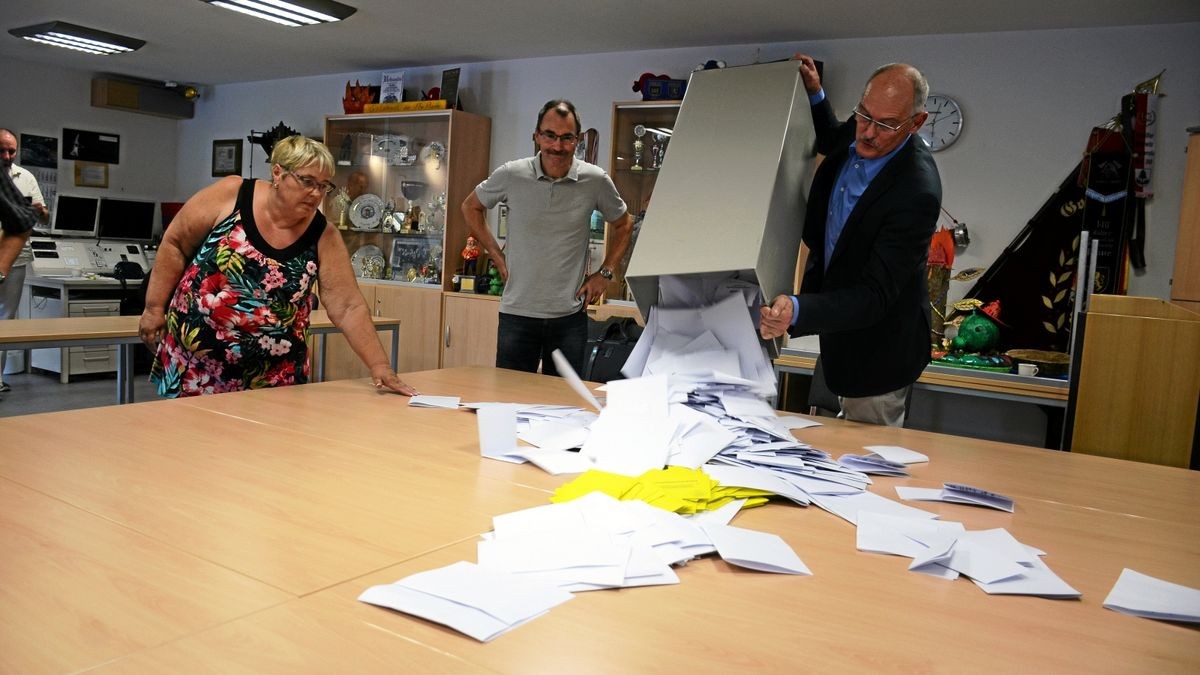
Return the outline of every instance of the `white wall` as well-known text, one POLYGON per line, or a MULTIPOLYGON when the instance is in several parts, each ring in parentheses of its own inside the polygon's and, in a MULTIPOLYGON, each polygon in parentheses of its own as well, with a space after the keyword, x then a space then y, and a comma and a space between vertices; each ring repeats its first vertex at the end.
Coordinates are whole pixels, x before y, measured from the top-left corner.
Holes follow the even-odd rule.
MULTIPOLYGON (((924 70, 933 90, 955 96, 964 107, 964 137, 937 157, 944 185, 944 207, 971 228, 972 242, 955 267, 986 266, 994 260, 1080 159, 1090 129, 1118 112, 1120 96, 1164 68, 1154 197, 1148 207, 1147 271, 1131 280, 1131 294, 1168 297, 1184 164, 1185 129, 1200 122, 1200 24, 821 41, 586 55, 445 66, 462 66, 461 86, 465 108, 492 118, 492 166, 530 152, 535 112, 546 99, 563 96, 576 102, 585 125, 600 130, 600 163, 607 166, 612 102, 636 99, 631 83, 644 71, 684 78, 696 64, 715 57, 733 65, 784 58, 801 49, 826 62, 827 93, 843 115, 855 104, 866 76, 880 63, 904 59, 924 70)), ((217 86, 198 103, 196 119, 180 123, 178 179, 180 199, 208 183, 212 139, 245 136, 251 129, 264 131, 281 120, 305 134, 322 135, 324 114, 341 113, 341 99, 347 79, 378 84, 378 71, 217 86)), ((443 67, 407 69, 405 86, 411 90, 438 85, 443 67)), ((263 176, 266 168, 261 150, 255 149, 254 175, 263 176)), ((700 198, 717 193, 709 186, 697 186, 700 198)))
POLYGON ((61 193, 148 199, 157 201, 172 200, 176 194, 179 128, 176 120, 146 115, 92 107, 90 98, 92 73, 58 68, 0 57, 0 72, 4 73, 3 109, 0 113, 0 125, 21 134, 31 134, 58 138, 60 158, 63 127, 120 135, 119 164, 109 165, 109 187, 105 189, 74 187, 74 160, 58 161, 58 188, 61 193))

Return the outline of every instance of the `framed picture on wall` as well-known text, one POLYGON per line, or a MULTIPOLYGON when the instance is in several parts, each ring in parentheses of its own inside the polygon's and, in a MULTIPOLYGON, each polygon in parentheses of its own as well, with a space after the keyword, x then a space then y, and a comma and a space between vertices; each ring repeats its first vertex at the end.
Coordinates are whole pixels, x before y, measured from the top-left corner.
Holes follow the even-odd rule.
POLYGON ((219 177, 235 175, 241 175, 242 169, 242 161, 243 143, 241 138, 214 140, 212 151, 212 177, 219 177))
POLYGON ((107 188, 109 184, 109 166, 105 163, 97 163, 81 161, 74 162, 74 185, 81 187, 107 188))

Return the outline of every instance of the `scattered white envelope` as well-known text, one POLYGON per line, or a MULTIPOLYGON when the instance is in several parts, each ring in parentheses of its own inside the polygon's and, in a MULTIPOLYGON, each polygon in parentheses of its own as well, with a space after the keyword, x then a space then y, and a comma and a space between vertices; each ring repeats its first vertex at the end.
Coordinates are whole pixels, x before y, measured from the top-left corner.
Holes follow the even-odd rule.
POLYGON ((808 575, 812 574, 792 548, 777 535, 769 533, 713 523, 702 523, 701 527, 712 541, 718 553, 726 562, 750 569, 767 572, 808 575))
POLYGON ((548 474, 554 475, 584 473, 592 468, 594 464, 580 453, 567 450, 527 447, 522 447, 504 457, 520 457, 539 467, 548 474))
POLYGON ((920 541, 958 538, 966 529, 959 522, 896 516, 864 510, 857 515, 856 543, 858 550, 916 558, 925 554, 930 548, 920 541))
POLYGON ((408 406, 453 409, 458 409, 460 402, 460 397, 452 396, 416 395, 409 398, 408 406))
POLYGON ((810 501, 809 495, 803 490, 797 487, 777 474, 765 469, 749 467, 710 464, 703 467, 705 473, 722 485, 736 487, 765 490, 772 492, 801 504, 807 505, 810 501))
POLYGON ((780 415, 779 418, 781 424, 789 429, 800 429, 818 426, 822 426, 822 423, 805 417, 794 415, 780 415))
POLYGON ((1200 590, 1152 577, 1125 567, 1103 604, 1104 607, 1119 612, 1152 619, 1196 623, 1200 622, 1200 590))
POLYGON ((497 404, 482 406, 476 410, 480 448, 482 456, 514 463, 523 463, 525 459, 518 457, 516 409, 512 405, 497 404))
POLYGON ((564 450, 581 447, 588 437, 588 431, 585 427, 563 421, 541 421, 530 424, 529 428, 518 432, 518 437, 527 443, 543 449, 564 450))
POLYGON ((843 466, 864 473, 889 476, 908 476, 907 466, 902 463, 891 461, 875 455, 845 454, 838 458, 838 463, 843 466))
POLYGON ((928 518, 932 519, 937 518, 937 514, 907 506, 868 491, 862 491, 851 494, 812 494, 813 503, 822 508, 856 525, 858 514, 863 511, 869 511, 905 517, 928 518))
POLYGON ((1053 598, 1072 598, 1081 597, 1081 593, 1069 585, 1059 577, 1042 561, 1036 557, 1031 565, 1022 565, 1023 571, 1021 575, 1007 578, 991 583, 985 583, 977 579, 971 579, 975 584, 989 594, 1020 595, 1028 595, 1053 598))
POLYGON ((588 439, 581 450, 581 454, 594 463, 595 469, 628 476, 639 476, 649 470, 662 468, 666 463, 670 440, 674 436, 675 423, 668 418, 645 415, 623 414, 612 409, 611 404, 592 425, 588 439))
POLYGON ((552 585, 523 579, 516 575, 481 568, 468 562, 458 562, 449 566, 411 575, 393 584, 370 587, 359 596, 360 601, 391 608, 443 624, 484 642, 545 613, 550 609, 574 597, 552 585))
POLYGON ((1015 505, 1013 500, 1009 497, 963 484, 951 483, 946 483, 943 488, 924 488, 904 486, 896 486, 896 491, 900 499, 922 501, 939 501, 943 502, 983 506, 1012 513, 1015 505))
POLYGON ((878 445, 864 446, 864 449, 875 455, 894 462, 898 462, 904 464, 910 464, 928 462, 929 458, 923 454, 900 446, 878 445))

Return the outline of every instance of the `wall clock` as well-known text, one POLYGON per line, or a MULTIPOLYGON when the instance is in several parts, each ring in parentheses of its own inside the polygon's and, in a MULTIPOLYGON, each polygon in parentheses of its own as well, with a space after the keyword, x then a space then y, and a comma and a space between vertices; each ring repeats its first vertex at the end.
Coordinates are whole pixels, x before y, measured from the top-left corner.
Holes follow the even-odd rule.
POLYGON ((937 152, 951 145, 961 136, 963 129, 963 114, 960 106, 953 98, 940 94, 929 94, 927 98, 926 109, 929 114, 924 124, 917 132, 920 137, 925 140, 931 151, 937 152))

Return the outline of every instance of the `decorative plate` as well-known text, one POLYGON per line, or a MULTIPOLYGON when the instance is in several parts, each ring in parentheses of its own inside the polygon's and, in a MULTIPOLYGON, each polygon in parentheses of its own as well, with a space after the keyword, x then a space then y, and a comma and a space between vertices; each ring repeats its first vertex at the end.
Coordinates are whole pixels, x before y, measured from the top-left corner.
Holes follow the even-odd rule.
POLYGON ((359 196, 350 204, 349 217, 356 230, 377 230, 383 217, 384 205, 383 200, 378 196, 370 193, 359 196))
POLYGON ((355 273, 359 278, 382 279, 386 265, 382 250, 378 246, 369 244, 361 247, 352 255, 351 263, 355 273))
POLYGON ((432 141, 420 150, 419 156, 422 163, 434 162, 440 169, 441 162, 446 158, 446 148, 444 144, 439 141, 432 141))

